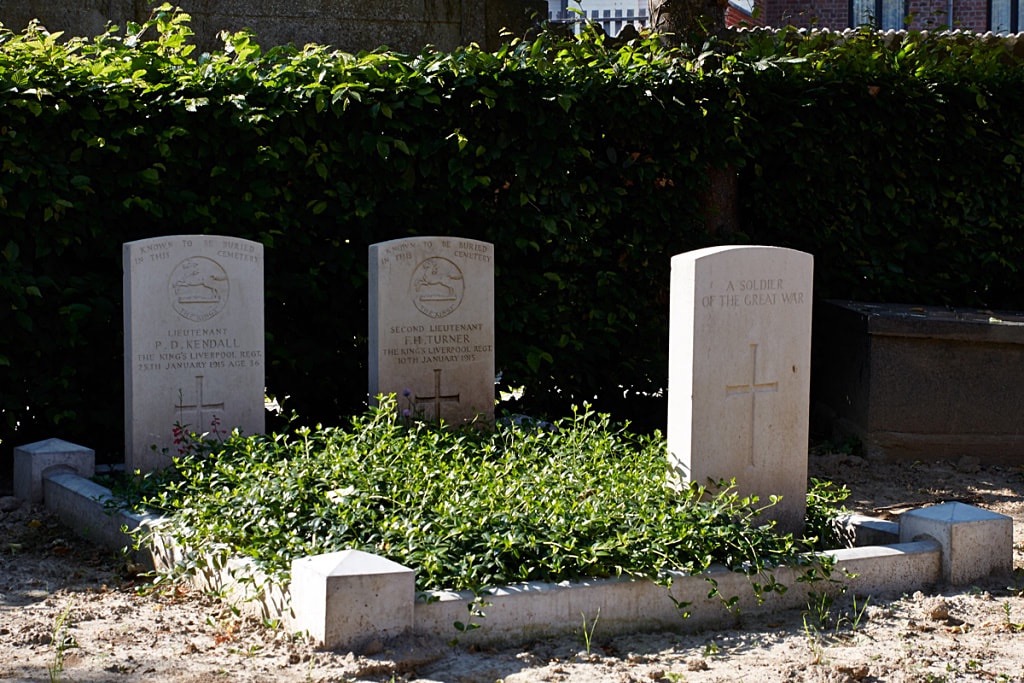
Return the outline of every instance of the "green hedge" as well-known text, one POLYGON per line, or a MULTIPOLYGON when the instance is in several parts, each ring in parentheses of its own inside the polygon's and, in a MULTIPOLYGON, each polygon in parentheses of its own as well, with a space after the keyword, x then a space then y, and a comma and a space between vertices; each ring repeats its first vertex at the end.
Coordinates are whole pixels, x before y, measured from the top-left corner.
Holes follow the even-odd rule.
POLYGON ((768 68, 759 74, 756 96, 748 97, 746 140, 751 141, 741 183, 747 225, 753 239, 774 240, 815 253, 818 295, 874 301, 1021 308, 1020 253, 1024 248, 1021 213, 1016 206, 1021 190, 1024 145, 1024 70, 1007 48, 1018 44, 963 34, 932 36, 911 33, 897 36, 860 31, 836 43, 837 35, 825 33, 804 37, 794 32, 751 40, 746 58, 756 52, 786 61, 780 68, 768 68))
POLYGON ((545 34, 489 54, 472 47, 452 53, 342 55, 319 47, 261 49, 245 33, 226 37, 224 51, 196 55, 188 44, 188 18, 165 7, 148 24, 68 43, 37 29, 0 34, 0 291, 10 306, 0 307, 0 440, 5 448, 54 435, 95 446, 108 459, 119 459, 122 435, 121 243, 173 233, 209 232, 257 239, 267 246, 268 389, 312 421, 332 422, 362 409, 366 372, 366 258, 368 244, 407 235, 452 234, 496 243, 497 364, 507 384, 528 387, 522 410, 563 415, 569 403, 585 400, 644 429, 664 422, 669 265, 672 254, 728 240, 790 246, 816 254, 818 296, 1014 307, 1017 290, 1021 219, 1014 205, 1021 188, 1024 76, 1005 48, 970 40, 909 35, 889 42, 868 32, 845 38, 759 32, 697 54, 669 51, 650 38, 612 49, 595 36, 567 39, 545 34), (715 236, 704 229, 703 201, 711 168, 737 173, 742 232, 715 236))

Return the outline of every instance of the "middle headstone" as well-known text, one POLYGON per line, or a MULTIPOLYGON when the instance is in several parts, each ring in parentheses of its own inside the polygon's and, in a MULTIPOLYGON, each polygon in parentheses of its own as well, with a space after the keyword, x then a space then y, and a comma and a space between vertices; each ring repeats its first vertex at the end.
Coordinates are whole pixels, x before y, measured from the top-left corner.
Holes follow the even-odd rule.
POLYGON ((369 392, 372 399, 381 394, 397 394, 400 411, 411 417, 454 424, 476 421, 491 424, 494 418, 494 249, 491 243, 452 237, 413 237, 370 245, 369 254, 369 392))
POLYGON ((683 480, 706 484, 710 481, 735 479, 740 494, 756 494, 764 505, 771 495, 782 495, 780 504, 766 512, 786 531, 798 531, 802 526, 806 506, 813 257, 806 253, 777 247, 729 246, 704 249, 678 255, 672 258, 670 321, 668 446, 670 462, 683 480))

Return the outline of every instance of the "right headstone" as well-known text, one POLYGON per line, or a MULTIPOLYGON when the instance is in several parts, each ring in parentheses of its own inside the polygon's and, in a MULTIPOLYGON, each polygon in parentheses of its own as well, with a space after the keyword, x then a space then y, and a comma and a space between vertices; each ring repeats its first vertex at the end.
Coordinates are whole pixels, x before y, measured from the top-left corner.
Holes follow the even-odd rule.
POLYGON ((739 493, 757 496, 764 505, 772 494, 782 496, 782 502, 765 512, 785 531, 801 530, 806 507, 813 258, 810 254, 784 248, 757 246, 728 246, 703 249, 672 257, 670 325, 668 445, 670 463, 683 481, 706 484, 710 481, 735 479, 739 493))

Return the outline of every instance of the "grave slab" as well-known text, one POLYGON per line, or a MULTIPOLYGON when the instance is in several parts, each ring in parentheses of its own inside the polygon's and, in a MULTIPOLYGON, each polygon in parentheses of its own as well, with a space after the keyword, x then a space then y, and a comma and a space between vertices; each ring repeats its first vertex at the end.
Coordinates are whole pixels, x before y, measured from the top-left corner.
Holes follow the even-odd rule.
POLYGON ((1019 428, 1024 411, 1020 388, 1024 383, 1024 313, 833 300, 816 303, 812 398, 816 424, 838 436, 854 436, 861 441, 867 456, 880 459, 957 459, 968 454, 990 463, 1018 464, 1024 459, 1024 435, 1019 428))
POLYGON ((788 531, 801 529, 806 504, 813 256, 784 248, 757 246, 730 246, 704 249, 677 255, 672 260, 670 327, 668 444, 670 462, 682 481, 702 484, 735 478, 739 493, 757 495, 763 505, 775 494, 783 497, 781 502, 766 513, 788 531))
POLYGON ((1007 516, 958 502, 952 502, 909 511, 900 515, 900 543, 908 543, 924 537, 931 537, 942 546, 942 570, 944 580, 955 586, 966 585, 995 573, 1010 574, 1013 568, 1013 519, 1007 516))
POLYGON ((294 560, 291 569, 291 603, 294 614, 293 629, 306 632, 323 646, 333 649, 341 648, 359 652, 369 639, 394 637, 410 631, 413 627, 415 596, 415 571, 376 555, 356 550, 345 550, 337 552, 294 560))
POLYGON ((177 235, 126 243, 123 247, 124 283, 126 467, 130 470, 152 471, 168 466, 177 452, 173 431, 176 424, 190 432, 228 435, 234 427, 249 435, 265 431, 264 402, 264 332, 263 245, 248 240, 214 235, 177 235))
POLYGON ((59 439, 53 438, 14 448, 13 469, 13 492, 16 497, 32 503, 42 502, 44 495, 44 486, 43 477, 46 472, 55 468, 66 468, 85 478, 93 477, 95 470, 95 450, 59 439))
POLYGON ((455 424, 471 422, 494 423, 494 247, 489 243, 453 237, 414 237, 371 245, 369 252, 369 393, 372 400, 380 394, 396 394, 400 409, 408 417, 455 424))

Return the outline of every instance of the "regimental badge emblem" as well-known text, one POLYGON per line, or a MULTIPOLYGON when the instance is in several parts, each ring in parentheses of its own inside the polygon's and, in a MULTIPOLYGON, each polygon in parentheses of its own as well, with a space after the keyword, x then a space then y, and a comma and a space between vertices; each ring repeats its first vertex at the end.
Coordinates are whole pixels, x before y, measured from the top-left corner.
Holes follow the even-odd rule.
POLYGON ((225 308, 229 295, 229 279, 225 270, 218 262, 206 257, 194 256, 184 260, 175 267, 170 275, 169 290, 172 306, 179 315, 194 322, 202 322, 212 319, 225 308))
POLYGON ((457 309, 463 300, 464 290, 464 280, 462 271, 454 262, 442 257, 430 257, 420 263, 413 271, 410 283, 410 295, 413 303, 420 312, 431 318, 444 318, 457 309))

